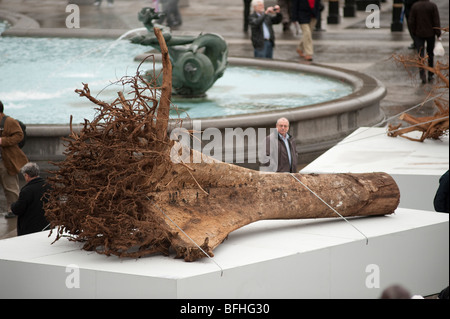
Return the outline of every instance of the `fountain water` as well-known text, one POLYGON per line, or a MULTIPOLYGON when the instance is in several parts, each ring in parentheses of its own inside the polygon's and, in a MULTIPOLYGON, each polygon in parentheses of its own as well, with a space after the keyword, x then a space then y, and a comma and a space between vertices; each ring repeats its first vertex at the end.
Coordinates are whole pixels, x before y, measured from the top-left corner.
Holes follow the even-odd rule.
POLYGON ((3 31, 7 29, 9 27, 9 23, 6 21, 0 20, 0 35, 1 35, 3 31))
MULTIPOLYGON (((131 58, 142 53, 142 48, 123 40, 126 36, 142 29, 136 29, 128 32, 113 42, 109 40, 40 38, 14 38, 10 37, 0 38, 2 62, 0 84, 0 96, 7 108, 8 114, 19 119, 28 124, 68 124, 72 114, 74 123, 82 123, 85 119, 92 119, 95 112, 93 105, 88 101, 77 96, 73 91, 88 82, 92 92, 97 92, 99 97, 107 101, 116 99, 116 91, 122 88, 112 84, 125 75, 134 75, 139 63, 131 58), (27 75, 17 77, 16 73, 27 75)), ((219 117, 241 114, 272 111, 287 108, 294 108, 324 102, 345 96, 353 92, 353 86, 346 82, 303 72, 291 72, 248 67, 235 67, 231 66, 209 91, 206 98, 188 99, 173 98, 173 102, 182 117, 198 118, 219 117), (248 82, 253 84, 250 91, 247 86, 248 82)))

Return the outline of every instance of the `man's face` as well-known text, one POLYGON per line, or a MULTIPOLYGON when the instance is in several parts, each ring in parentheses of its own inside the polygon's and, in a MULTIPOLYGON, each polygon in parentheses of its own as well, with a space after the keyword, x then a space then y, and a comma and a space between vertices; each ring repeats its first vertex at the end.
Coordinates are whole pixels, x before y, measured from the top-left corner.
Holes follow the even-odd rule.
POLYGON ((263 3, 259 3, 254 6, 254 10, 258 13, 261 13, 265 11, 264 9, 264 5, 263 3))
POLYGON ((281 135, 285 136, 289 129, 289 122, 285 120, 280 120, 276 125, 277 130, 281 135))

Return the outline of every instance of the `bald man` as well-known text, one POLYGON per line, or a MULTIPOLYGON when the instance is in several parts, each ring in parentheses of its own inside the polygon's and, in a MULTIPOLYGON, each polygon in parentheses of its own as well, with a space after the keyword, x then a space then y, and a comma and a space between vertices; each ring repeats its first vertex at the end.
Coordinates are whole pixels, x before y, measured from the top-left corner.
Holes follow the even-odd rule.
POLYGON ((265 148, 266 155, 270 160, 270 162, 262 164, 262 166, 269 166, 269 171, 284 172, 289 172, 293 173, 297 172, 297 157, 296 144, 294 138, 288 133, 289 129, 289 121, 285 118, 279 118, 276 123, 276 130, 266 137, 265 142, 266 150, 265 148))

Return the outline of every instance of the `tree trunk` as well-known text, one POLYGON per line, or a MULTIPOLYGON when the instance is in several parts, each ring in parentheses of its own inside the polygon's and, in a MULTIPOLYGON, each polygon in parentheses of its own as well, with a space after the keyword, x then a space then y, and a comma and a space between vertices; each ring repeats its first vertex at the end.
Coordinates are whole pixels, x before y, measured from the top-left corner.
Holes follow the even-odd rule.
MULTIPOLYGON (((217 161, 202 155, 204 162, 196 164, 175 163, 171 157, 175 145, 167 136, 170 103, 171 77, 170 60, 159 30, 155 29, 163 54, 163 84, 156 119, 154 114, 158 105, 154 96, 148 96, 148 83, 138 75, 123 82, 133 87, 134 97, 119 93, 119 98, 110 104, 98 100, 91 95, 87 84, 77 92, 99 106, 99 112, 93 122, 86 121, 80 134, 71 133, 63 162, 55 164, 60 168, 48 180, 52 188, 45 206, 46 216, 53 228, 58 226, 57 239, 67 236, 72 240, 84 243, 83 249, 92 250, 108 255, 113 254, 122 257, 139 257, 159 252, 168 255, 170 248, 176 250, 177 257, 190 261, 213 255, 213 250, 233 231, 257 220, 278 219, 323 218, 345 216, 387 215, 394 212, 399 202, 399 190, 392 177, 384 173, 350 174, 310 174, 268 173, 256 171, 217 161), (140 87, 141 79, 144 83, 144 88, 140 87)), ((189 156, 199 158, 192 149, 189 156)))
POLYGON ((190 164, 191 170, 180 164, 174 165, 174 171, 167 177, 173 179, 171 183, 166 177, 165 181, 170 185, 163 191, 147 194, 152 201, 148 204, 155 206, 166 215, 165 225, 172 234, 179 233, 170 242, 177 253, 177 257, 183 257, 187 262, 206 256, 196 245, 198 245, 211 256, 214 249, 225 240, 229 233, 243 226, 259 220, 319 218, 340 217, 337 213, 322 202, 317 196, 321 198, 343 216, 359 216, 384 215, 393 213, 399 204, 399 190, 394 180, 388 174, 382 173, 348 174, 311 174, 267 173, 251 170, 225 163, 217 162, 213 163, 190 164))

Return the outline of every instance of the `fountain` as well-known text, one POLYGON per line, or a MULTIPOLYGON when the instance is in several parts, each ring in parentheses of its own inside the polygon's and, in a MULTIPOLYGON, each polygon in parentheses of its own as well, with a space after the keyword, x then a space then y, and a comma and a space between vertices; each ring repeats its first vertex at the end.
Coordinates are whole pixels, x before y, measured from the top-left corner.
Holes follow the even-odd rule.
MULTIPOLYGON (((227 70, 208 91, 207 97, 186 100, 174 96, 173 101, 184 120, 183 125, 190 130, 194 127, 193 119, 201 119, 201 129, 216 128, 222 132, 227 128, 272 128, 279 117, 287 117, 291 123, 291 132, 297 140, 297 148, 300 152, 299 163, 308 163, 341 140, 359 127, 375 125, 384 119, 378 104, 387 91, 375 78, 357 72, 316 65, 305 65, 292 62, 228 57, 227 70), (316 92, 312 99, 301 100, 313 91, 308 83, 314 88, 325 88, 323 92, 316 92), (270 90, 276 82, 280 82, 279 88, 270 90), (262 84, 256 81, 266 81, 270 84, 262 84), (326 88, 327 83, 331 83, 331 87, 326 88), (247 74, 255 77, 246 78, 247 74)), ((118 88, 113 83, 125 75, 134 75, 139 62, 133 61, 133 57, 142 54, 142 46, 133 44, 128 40, 121 41, 82 39, 16 38, 9 35, 0 39, 7 44, 1 49, 13 50, 3 56, 10 60, 2 66, 3 81, 0 86, 0 97, 6 106, 6 113, 21 120, 27 124, 28 141, 24 149, 30 160, 40 163, 44 170, 52 167, 47 162, 62 160, 65 148, 60 138, 69 134, 69 115, 74 114, 74 123, 81 123, 83 118, 91 119, 94 111, 91 106, 72 92, 82 86, 82 82, 89 83, 92 90, 102 98, 107 98, 109 94, 116 96, 118 88), (37 59, 38 48, 29 49, 31 45, 51 46, 43 56, 46 65, 39 63, 38 69, 33 69, 33 61, 37 59), (27 82, 14 83, 14 73, 28 73, 27 82), (55 109, 62 113, 62 117, 54 116, 55 109), (9 75, 6 67, 11 67, 9 75), (50 89, 44 91, 47 84, 50 89), (25 44, 28 49, 23 51, 25 44), (66 44, 73 50, 68 50, 66 44), (114 45, 114 50, 109 49, 114 45)), ((236 154, 246 151, 237 146, 236 154)), ((244 166, 252 167, 246 163, 238 163, 244 166)), ((80 126, 74 125, 76 131, 80 126)))

